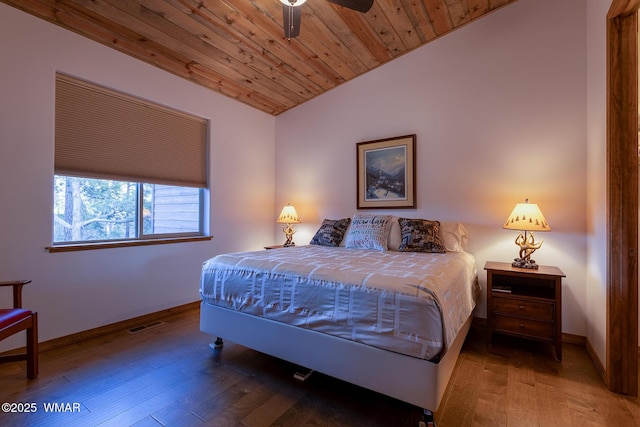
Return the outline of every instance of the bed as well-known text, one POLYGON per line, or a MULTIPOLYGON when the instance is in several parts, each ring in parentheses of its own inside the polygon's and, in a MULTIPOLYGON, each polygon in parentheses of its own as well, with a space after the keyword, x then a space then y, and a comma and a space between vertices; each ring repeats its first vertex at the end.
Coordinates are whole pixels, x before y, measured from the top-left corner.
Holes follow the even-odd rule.
MULTIPOLYGON (((400 219, 388 216, 389 223, 378 232, 378 246, 371 244, 371 235, 365 245, 348 238, 358 234, 355 225, 360 217, 355 215, 341 231, 318 245, 316 236, 332 234, 322 227, 309 245, 259 251, 222 254, 207 260, 202 266, 200 291, 202 299, 200 325, 201 330, 217 337, 218 347, 224 339, 381 393, 423 408, 428 416, 438 408, 469 328, 479 292, 475 258, 459 244, 466 235, 460 224, 449 227, 458 244, 446 244, 439 222, 430 222, 429 234, 437 244, 427 244, 428 250, 413 250, 411 245, 393 244, 395 233, 403 243, 407 227, 393 227, 400 219)), ((424 249, 425 239, 417 239, 413 228, 412 242, 420 241, 420 248, 424 249)), ((369 219, 380 215, 361 215, 369 219)))

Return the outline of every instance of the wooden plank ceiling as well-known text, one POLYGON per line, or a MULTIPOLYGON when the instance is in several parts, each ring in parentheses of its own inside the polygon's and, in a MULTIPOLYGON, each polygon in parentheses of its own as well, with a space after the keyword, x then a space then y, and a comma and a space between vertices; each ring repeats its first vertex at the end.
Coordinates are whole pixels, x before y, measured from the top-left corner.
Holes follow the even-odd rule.
POLYGON ((5 3, 106 45, 179 76, 273 115, 277 115, 337 86, 516 0, 375 0, 369 12, 361 13, 321 0, 309 0, 301 6, 302 19, 300 36, 289 41, 285 38, 282 26, 282 4, 277 0, 0 0, 5 3))

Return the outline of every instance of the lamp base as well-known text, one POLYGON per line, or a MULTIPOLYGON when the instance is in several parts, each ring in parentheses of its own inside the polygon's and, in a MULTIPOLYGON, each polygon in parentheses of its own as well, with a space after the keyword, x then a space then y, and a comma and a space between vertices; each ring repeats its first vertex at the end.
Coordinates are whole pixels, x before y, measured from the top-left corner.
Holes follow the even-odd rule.
POLYGON ((512 265, 514 267, 530 269, 538 269, 539 267, 535 260, 523 258, 514 258, 514 262, 513 260, 512 265))
POLYGON ((295 244, 292 240, 293 235, 295 232, 292 227, 291 224, 287 224, 287 226, 282 228, 286 238, 285 244, 284 242, 283 246, 286 247, 295 246, 295 244))

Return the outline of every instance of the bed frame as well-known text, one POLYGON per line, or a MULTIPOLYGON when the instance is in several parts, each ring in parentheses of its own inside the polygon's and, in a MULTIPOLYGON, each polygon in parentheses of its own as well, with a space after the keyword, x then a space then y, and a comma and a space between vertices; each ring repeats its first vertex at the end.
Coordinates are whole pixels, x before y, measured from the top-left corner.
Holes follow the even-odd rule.
POLYGON ((200 330, 217 337, 217 343, 220 347, 224 338, 241 345, 380 393, 423 408, 426 422, 433 425, 433 411, 437 410, 447 386, 463 344, 470 327, 473 315, 469 317, 459 332, 456 338, 439 363, 435 363, 366 345, 353 341, 224 308, 202 302, 200 314, 200 330))

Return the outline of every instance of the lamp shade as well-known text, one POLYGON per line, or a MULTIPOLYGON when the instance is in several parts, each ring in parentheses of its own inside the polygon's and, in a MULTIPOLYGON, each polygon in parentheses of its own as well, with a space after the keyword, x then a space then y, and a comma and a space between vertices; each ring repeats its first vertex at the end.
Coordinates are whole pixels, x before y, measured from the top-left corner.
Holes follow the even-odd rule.
POLYGON ((505 229, 528 231, 551 231, 551 229, 545 218, 537 204, 533 203, 528 203, 528 199, 523 203, 518 203, 509 216, 503 227, 505 229))
POLYGON ((294 207, 289 204, 284 206, 277 220, 277 223, 287 223, 285 224, 299 223, 301 222, 297 213, 294 207))

